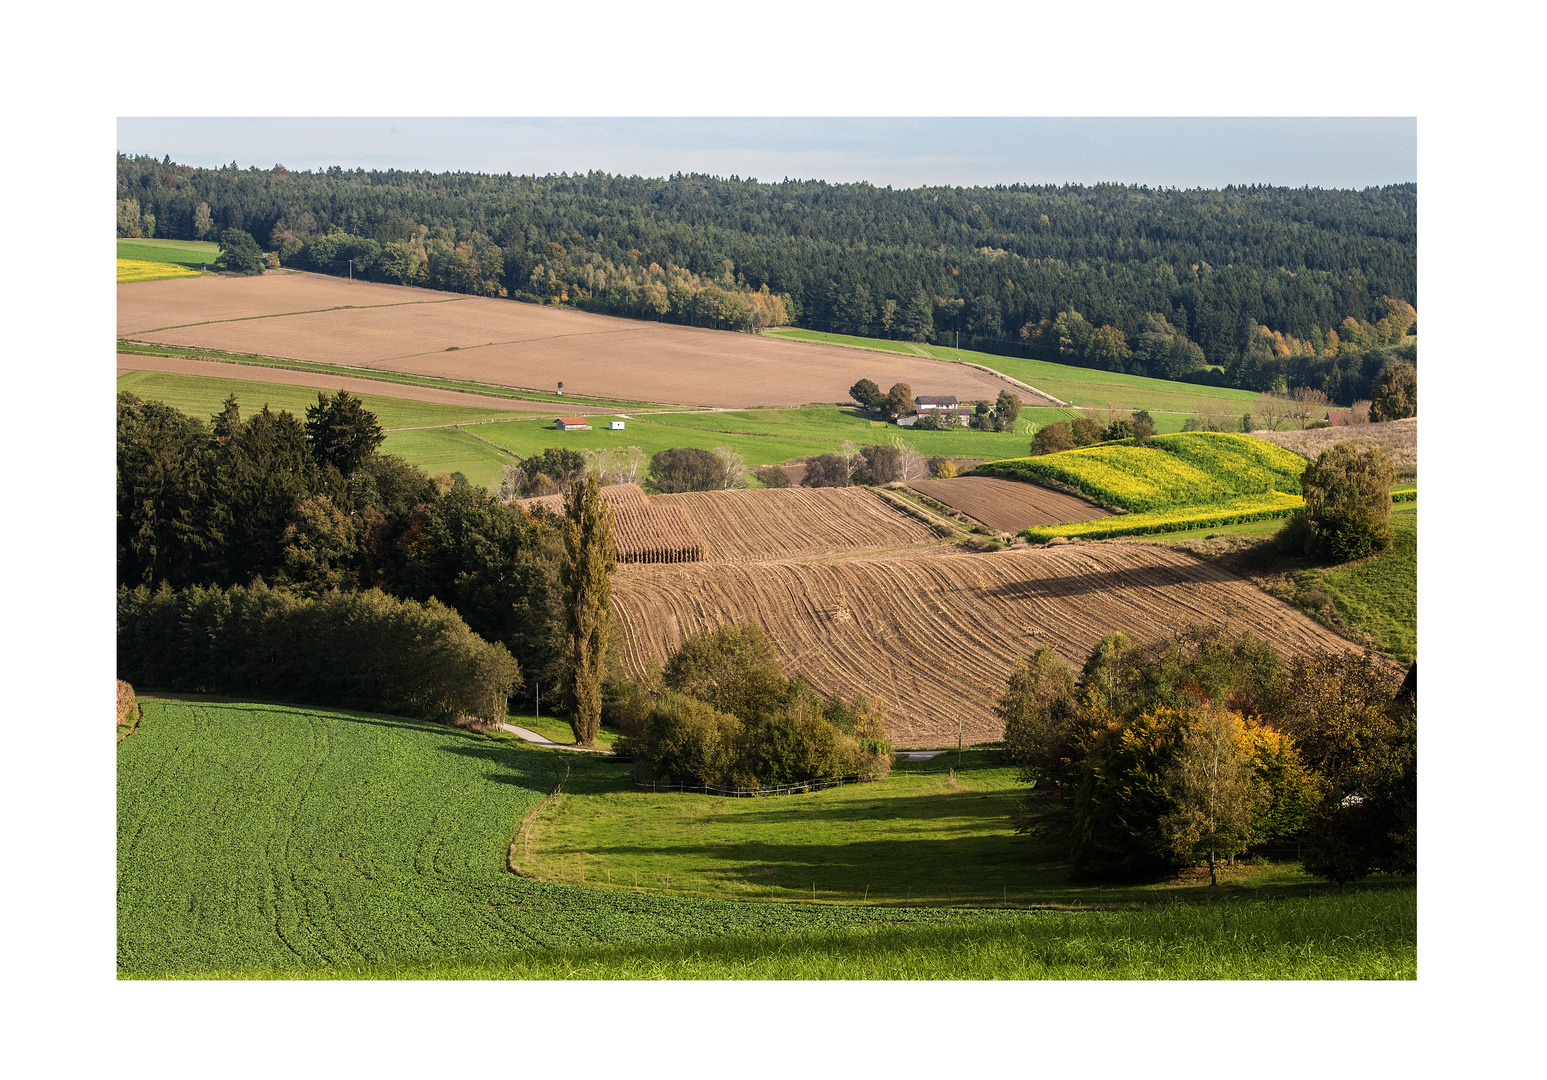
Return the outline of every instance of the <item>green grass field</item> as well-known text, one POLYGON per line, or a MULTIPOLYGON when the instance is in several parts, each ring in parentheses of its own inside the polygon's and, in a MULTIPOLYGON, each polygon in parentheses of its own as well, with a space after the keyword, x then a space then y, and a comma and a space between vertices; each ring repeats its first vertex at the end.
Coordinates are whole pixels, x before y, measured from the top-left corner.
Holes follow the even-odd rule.
MULTIPOLYGON (((143 697, 142 725, 118 746, 118 969, 121 977, 374 978, 1412 978, 1416 946, 1413 891, 1402 880, 1340 897, 1284 867, 1254 868, 1213 892, 1190 885, 1154 886, 1147 910, 1090 910, 1103 903, 1120 908, 1129 893, 1060 884, 1056 868, 1042 871, 1059 910, 1035 913, 989 908, 870 905, 819 903, 733 903, 680 876, 631 888, 588 888, 515 876, 504 867, 511 842, 524 860, 521 829, 545 792, 571 771, 553 814, 562 818, 621 778, 621 764, 381 715, 218 700, 167 700, 143 697)), ((935 891, 953 892, 948 867, 960 865, 955 881, 985 880, 998 854, 987 844, 1013 787, 1006 772, 973 752, 954 779, 942 758, 874 785, 827 794, 888 801, 893 824, 871 822, 855 802, 816 795, 764 800, 713 800, 731 810, 693 810, 702 797, 628 792, 653 819, 644 838, 615 820, 607 827, 616 846, 659 842, 664 859, 701 859, 728 826, 768 853, 748 864, 798 867, 803 877, 826 848, 829 865, 873 864, 868 877, 886 873, 902 844, 902 855, 934 853, 918 873, 937 875, 935 891)), ((533 826, 545 851, 554 830, 538 815, 533 826)), ((1008 853, 1027 860, 1010 837, 1008 853)))
POLYGON ((147 262, 172 264, 196 271, 205 265, 213 267, 219 256, 219 244, 210 242, 164 239, 118 239, 117 244, 117 258, 147 262))
POLYGON ((1258 395, 1252 392, 1119 374, 1062 364, 921 344, 873 339, 790 328, 767 331, 771 335, 792 339, 836 344, 879 351, 978 364, 1025 382, 1078 407, 1098 410, 1112 403, 1124 410, 1145 409, 1153 411, 1195 413, 1203 402, 1218 401, 1241 413, 1249 410, 1258 395))
POLYGON ((1416 659, 1417 633, 1417 503, 1403 503, 1394 508, 1391 519, 1392 544, 1386 551, 1357 562, 1338 567, 1304 571, 1295 576, 1301 589, 1316 585, 1326 592, 1344 621, 1373 635, 1383 649, 1404 664, 1416 659))
POLYGON ((1417 892, 1414 888, 1356 889, 1344 895, 1259 900, 1236 897, 1205 904, 1165 905, 1151 910, 1018 914, 998 921, 939 926, 862 927, 839 933, 754 936, 642 945, 599 946, 446 961, 234 972, 220 977, 275 979, 658 980, 1005 980, 1270 979, 1293 980, 1414 980, 1417 975, 1417 892))
MULTIPOLYGON (((627 765, 597 758, 576 763, 565 793, 532 829, 529 855, 521 860, 523 872, 554 882, 715 898, 898 905, 1092 905, 1107 902, 1146 902, 1206 895, 1206 875, 1120 886, 1070 882, 1061 859, 1035 850, 1009 826, 1011 807, 1024 792, 1013 767, 996 763, 994 751, 970 750, 959 768, 955 752, 898 767, 888 779, 797 796, 763 799, 733 799, 640 790, 628 776, 627 765)), ((1237 866, 1225 882, 1245 894, 1307 895, 1322 888, 1296 866, 1237 866)))

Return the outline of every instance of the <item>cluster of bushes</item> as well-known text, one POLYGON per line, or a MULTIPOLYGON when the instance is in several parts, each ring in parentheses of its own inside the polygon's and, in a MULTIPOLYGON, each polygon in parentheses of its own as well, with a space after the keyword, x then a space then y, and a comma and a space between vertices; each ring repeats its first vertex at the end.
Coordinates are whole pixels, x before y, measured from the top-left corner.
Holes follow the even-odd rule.
POLYGON ((1294 839, 1304 845, 1306 869, 1343 883, 1373 871, 1412 872, 1416 863, 1416 667, 1404 681, 1369 653, 1309 655, 1286 664, 1268 642, 1220 629, 1194 629, 1140 648, 1118 633, 1103 639, 1076 676, 1047 648, 1019 664, 996 708, 1006 725, 1005 754, 1036 787, 1018 808, 1017 827, 1060 851, 1078 872, 1093 876, 1156 872, 1207 860, 1210 865, 1270 842, 1294 839))
POLYGON ((1392 538, 1389 523, 1393 498, 1394 468, 1388 449, 1377 444, 1355 440, 1331 445, 1306 467, 1301 480, 1305 496, 1305 511, 1294 516, 1277 537, 1279 546, 1288 553, 1305 555, 1325 561, 1343 562, 1372 555, 1389 547, 1392 538))
POLYGON ((1128 419, 1118 418, 1105 425, 1090 417, 1082 415, 1069 422, 1056 422, 1043 425, 1035 432, 1030 448, 1032 456, 1040 456, 1116 440, 1136 439, 1142 444, 1155 433, 1153 418, 1147 410, 1135 410, 1128 419))
POLYGON ((890 768, 892 748, 886 738, 883 708, 860 697, 823 699, 806 682, 785 678, 771 643, 760 628, 725 626, 690 637, 662 668, 639 681, 617 685, 603 711, 604 718, 622 734, 614 749, 637 758, 637 777, 730 789, 752 789, 855 774, 884 775, 890 768))
POLYGON ((397 599, 378 590, 331 592, 312 599, 258 582, 250 586, 172 588, 119 587, 117 610, 118 668, 132 682, 184 691, 249 694, 304 703, 329 704, 447 722, 467 715, 492 724, 504 721, 508 699, 522 683, 519 665, 504 646, 483 641, 455 612, 434 598, 422 603, 397 599))

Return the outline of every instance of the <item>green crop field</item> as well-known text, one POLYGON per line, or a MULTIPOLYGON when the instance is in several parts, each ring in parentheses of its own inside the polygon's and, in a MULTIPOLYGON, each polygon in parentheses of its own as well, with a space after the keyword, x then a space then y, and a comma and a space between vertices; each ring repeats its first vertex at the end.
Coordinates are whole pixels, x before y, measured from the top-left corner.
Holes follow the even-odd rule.
POLYGON ((798 980, 1039 979, 1413 980, 1417 965, 1416 889, 1401 887, 1352 889, 1347 894, 1265 900, 1232 897, 1205 904, 1164 905, 1150 910, 1016 914, 996 921, 941 925, 852 928, 841 933, 770 935, 522 952, 503 956, 414 963, 245 971, 217 976, 252 979, 798 980))
POLYGON ((952 361, 959 360, 981 365, 1036 387, 1080 408, 1101 409, 1112 404, 1123 410, 1146 409, 1156 412, 1193 413, 1208 401, 1219 402, 1239 412, 1247 412, 1258 395, 1253 392, 1121 374, 1063 364, 929 345, 865 338, 797 329, 768 330, 771 335, 952 361))
POLYGON ((1412 978, 1416 935, 1412 890, 1402 881, 1341 897, 1285 867, 1248 868, 1214 892, 1190 884, 1153 887, 1148 911, 1091 911, 1122 898, 1116 891, 1064 884, 1056 866, 1039 872, 1057 912, 931 907, 832 903, 818 884, 818 904, 719 900, 689 872, 627 888, 590 888, 517 876, 505 868, 511 842, 523 861, 522 824, 568 769, 567 791, 531 824, 546 852, 560 823, 616 790, 656 819, 645 837, 628 830, 618 815, 591 827, 624 847, 660 843, 659 859, 709 861, 707 851, 745 832, 744 844, 769 850, 746 863, 754 881, 766 865, 800 877, 819 865, 899 880, 909 868, 891 866, 897 855, 929 856, 913 873, 933 878, 935 892, 966 889, 1016 872, 1005 858, 1035 865, 1000 814, 1013 790, 1008 773, 972 751, 957 774, 943 758, 866 787, 772 800, 714 800, 625 790, 622 764, 381 715, 218 700, 142 699, 141 727, 118 745, 118 969, 121 977, 887 978, 942 977, 1412 978), (891 825, 869 820, 855 797, 887 803, 891 825), (1204 895, 1229 902, 1170 903, 1204 895))
MULTIPOLYGON (((504 466, 515 464, 515 458, 508 452, 480 441, 466 431, 448 427, 397 431, 388 434, 380 449, 384 453, 397 454, 431 474, 461 472, 473 486, 488 487, 501 483, 504 466)), ((482 434, 492 425, 479 425, 473 429, 482 434)))
POLYGON ((1165 511, 1183 507, 1227 502, 1241 496, 1278 492, 1298 494, 1305 459, 1270 443, 1242 435, 1197 432, 1154 437, 1142 448, 1129 441, 1104 444, 1040 456, 991 462, 976 470, 985 475, 1031 482, 1050 480, 1074 489, 1096 501, 1132 511, 1165 511))
MULTIPOLYGON (((118 745, 118 968, 121 973, 165 976, 215 970, 353 968, 367 963, 424 961, 566 947, 829 931, 883 924, 896 917, 889 909, 821 905, 763 905, 696 899, 684 888, 662 897, 523 880, 506 869, 507 850, 524 816, 554 784, 553 762, 579 758, 389 716, 247 703, 143 699, 141 728, 118 745)), ((916 909, 906 915, 911 922, 949 922, 1004 916, 994 911, 916 909)))

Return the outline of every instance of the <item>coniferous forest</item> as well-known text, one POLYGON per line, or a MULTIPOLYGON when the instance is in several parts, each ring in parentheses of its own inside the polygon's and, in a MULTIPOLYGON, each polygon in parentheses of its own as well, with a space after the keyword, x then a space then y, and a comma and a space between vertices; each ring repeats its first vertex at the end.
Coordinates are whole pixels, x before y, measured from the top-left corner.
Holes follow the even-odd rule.
POLYGON ((117 165, 118 235, 213 240, 230 228, 247 232, 283 266, 737 331, 782 326, 945 344, 1147 375, 1255 389, 1309 384, 1338 401, 1364 397, 1394 348, 1415 362, 1416 284, 1416 183, 1352 191, 1256 186, 1183 190, 1113 184, 893 190, 870 185, 678 175, 655 179, 593 173, 544 177, 362 170, 205 169, 120 154, 117 165))

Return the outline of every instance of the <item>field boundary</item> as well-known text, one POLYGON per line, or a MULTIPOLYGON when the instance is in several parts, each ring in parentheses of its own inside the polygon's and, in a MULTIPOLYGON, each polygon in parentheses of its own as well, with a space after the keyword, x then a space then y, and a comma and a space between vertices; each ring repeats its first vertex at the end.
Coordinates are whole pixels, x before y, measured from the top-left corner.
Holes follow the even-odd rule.
POLYGON ((795 784, 751 789, 714 787, 710 785, 696 785, 681 783, 635 780, 636 787, 655 793, 674 793, 685 794, 696 793, 713 796, 738 798, 804 794, 850 784, 879 782, 884 777, 862 774, 848 774, 840 777, 819 778, 795 784))
POLYGON ((256 354, 237 354, 169 346, 127 338, 118 338, 117 352, 127 355, 141 355, 287 370, 323 375, 336 374, 394 384, 407 385, 493 397, 498 399, 556 406, 556 412, 573 403, 596 408, 619 408, 632 410, 705 411, 700 409, 685 410, 672 403, 619 400, 581 396, 559 398, 539 390, 470 381, 438 379, 434 377, 395 373, 340 364, 329 364, 256 354))

